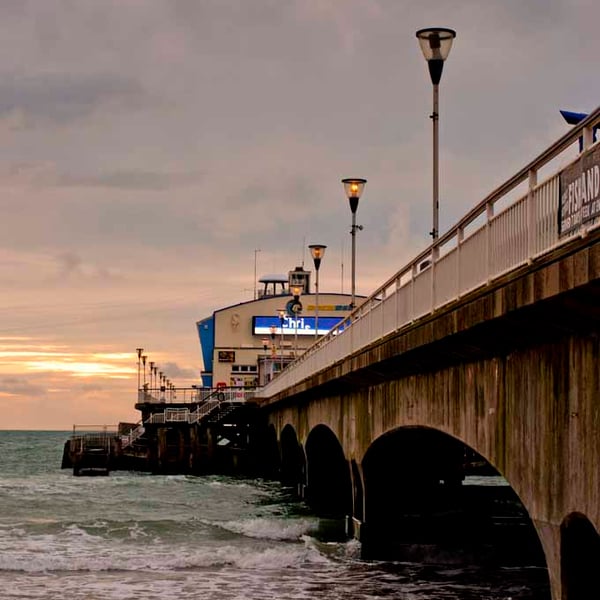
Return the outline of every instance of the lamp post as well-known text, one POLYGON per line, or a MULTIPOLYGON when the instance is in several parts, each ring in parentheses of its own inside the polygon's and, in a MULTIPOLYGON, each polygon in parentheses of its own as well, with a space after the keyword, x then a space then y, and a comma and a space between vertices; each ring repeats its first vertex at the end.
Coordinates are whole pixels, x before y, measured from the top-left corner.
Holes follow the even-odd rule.
POLYGON ((280 373, 283 369, 284 358, 283 355, 283 327, 285 315, 285 309, 279 309, 278 314, 280 322, 280 373))
POLYGON ((347 197, 349 201, 352 214, 352 224, 351 228, 352 242, 351 286, 351 309, 355 308, 355 292, 356 270, 356 229, 362 230, 362 225, 356 225, 356 212, 358 207, 358 203, 363 191, 367 180, 358 178, 348 178, 342 180, 347 197))
POLYGON ((150 386, 150 390, 153 390, 153 374, 155 362, 153 361, 149 361, 149 370, 150 386))
POLYGON ((143 373, 143 379, 144 391, 146 394, 147 389, 146 388, 146 367, 147 355, 142 355, 143 373))
POLYGON ((144 348, 136 348, 136 351, 138 359, 137 368, 138 366, 138 379, 137 383, 138 393, 140 389, 140 378, 141 364, 141 360, 143 349, 144 348))
POLYGON ((292 292, 294 300, 291 308, 294 314, 295 331, 294 344, 295 348, 294 350, 295 358, 297 358, 298 352, 298 318, 302 311, 302 305, 300 301, 300 297, 303 289, 301 285, 297 285, 292 287, 292 292))
POLYGON ((315 340, 318 339, 318 330, 319 308, 319 268, 327 246, 318 244, 309 245, 316 272, 316 276, 315 289, 316 293, 315 310, 315 340))
POLYGON ((416 34, 423 54, 427 62, 433 87, 433 111, 430 116, 433 123, 433 226, 430 234, 434 241, 438 238, 439 232, 439 114, 439 87, 444 63, 449 53, 456 34, 454 30, 446 28, 428 28, 418 30, 416 34))

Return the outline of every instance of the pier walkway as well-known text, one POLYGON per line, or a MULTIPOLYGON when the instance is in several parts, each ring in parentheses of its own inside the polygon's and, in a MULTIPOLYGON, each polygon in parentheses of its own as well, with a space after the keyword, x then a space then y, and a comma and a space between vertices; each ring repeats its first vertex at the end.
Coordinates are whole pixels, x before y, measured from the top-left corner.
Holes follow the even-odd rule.
MULTIPOLYGON (((447 544, 466 528, 455 526, 460 520, 475 537, 492 515, 481 511, 464 483, 466 453, 475 453, 507 482, 532 526, 531 546, 540 545, 549 574, 554 600, 586 600, 600 595, 596 572, 600 559, 600 435, 600 147, 592 136, 600 121, 600 108, 481 201, 453 227, 378 288, 342 322, 261 389, 258 396, 269 421, 272 445, 280 449, 282 474, 318 511, 349 515, 349 526, 366 548, 383 549, 404 534, 436 543, 435 533, 442 531, 447 544)), ((522 548, 521 540, 514 537, 513 549, 522 548)))

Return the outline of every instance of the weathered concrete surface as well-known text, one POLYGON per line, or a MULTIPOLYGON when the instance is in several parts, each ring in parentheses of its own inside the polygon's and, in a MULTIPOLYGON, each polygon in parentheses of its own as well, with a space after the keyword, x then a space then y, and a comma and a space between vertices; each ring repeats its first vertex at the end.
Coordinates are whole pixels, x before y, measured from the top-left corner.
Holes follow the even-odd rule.
POLYGON ((370 445, 380 436, 401 426, 433 427, 456 437, 481 454, 503 474, 520 497, 536 527, 545 550, 554 599, 563 598, 560 567, 561 523, 574 511, 584 515, 600 530, 600 290, 600 234, 596 232, 502 279, 409 326, 271 399, 265 406, 279 435, 285 425, 292 424, 302 445, 313 428, 322 423, 329 427, 339 439, 347 460, 360 464, 370 445))

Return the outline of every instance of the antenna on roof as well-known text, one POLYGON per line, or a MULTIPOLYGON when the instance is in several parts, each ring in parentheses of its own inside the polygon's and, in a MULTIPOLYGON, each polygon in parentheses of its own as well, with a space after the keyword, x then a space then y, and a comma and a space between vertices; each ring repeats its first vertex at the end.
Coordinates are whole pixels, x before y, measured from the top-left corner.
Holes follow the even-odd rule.
POLYGON ((254 249, 254 274, 253 289, 254 287, 253 299, 256 300, 257 298, 257 253, 262 251, 259 247, 258 249, 254 249))

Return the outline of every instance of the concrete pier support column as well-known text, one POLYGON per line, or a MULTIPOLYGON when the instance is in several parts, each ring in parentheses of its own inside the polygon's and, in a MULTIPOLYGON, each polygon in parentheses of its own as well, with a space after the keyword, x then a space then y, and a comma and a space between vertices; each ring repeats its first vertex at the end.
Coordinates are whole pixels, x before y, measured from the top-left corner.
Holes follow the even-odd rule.
POLYGON ((213 428, 209 426, 206 430, 206 448, 205 459, 207 464, 213 466, 215 465, 216 458, 217 440, 217 435, 213 428))
POLYGON ((360 528, 364 521, 364 505, 365 503, 362 467, 354 460, 349 461, 349 470, 351 478, 352 494, 352 514, 347 517, 347 530, 348 536, 360 540, 360 528))
POLYGON ((201 450, 200 431, 197 424, 190 428, 189 459, 188 457, 189 465, 189 469, 191 473, 198 473, 200 469, 202 452, 201 450))
POLYGON ((560 527, 553 524, 539 521, 534 521, 535 527, 539 535, 543 550, 545 555, 552 597, 552 600, 576 600, 575 598, 571 599, 567 594, 566 589, 563 589, 563 584, 561 574, 561 538, 560 527))
POLYGON ((164 472, 168 462, 167 428, 162 427, 157 429, 157 452, 156 467, 158 472, 164 472))
POLYGON ((185 471, 188 467, 188 460, 186 452, 186 440, 189 429, 179 429, 177 432, 177 464, 180 471, 185 471))

